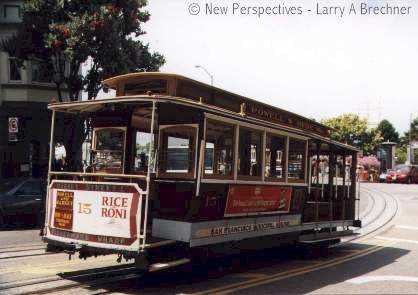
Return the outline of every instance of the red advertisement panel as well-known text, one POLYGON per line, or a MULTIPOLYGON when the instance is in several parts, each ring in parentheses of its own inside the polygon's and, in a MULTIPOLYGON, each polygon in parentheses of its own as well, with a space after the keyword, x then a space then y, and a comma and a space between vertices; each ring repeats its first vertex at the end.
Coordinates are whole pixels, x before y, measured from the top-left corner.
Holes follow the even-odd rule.
POLYGON ((262 186, 235 185, 230 185, 224 215, 226 217, 230 216, 249 215, 272 213, 288 213, 290 209, 291 198, 292 194, 292 187, 262 186))
POLYGON ((65 191, 57 191, 56 200, 56 206, 54 214, 54 227, 64 229, 71 230, 73 225, 73 209, 74 193, 65 191))

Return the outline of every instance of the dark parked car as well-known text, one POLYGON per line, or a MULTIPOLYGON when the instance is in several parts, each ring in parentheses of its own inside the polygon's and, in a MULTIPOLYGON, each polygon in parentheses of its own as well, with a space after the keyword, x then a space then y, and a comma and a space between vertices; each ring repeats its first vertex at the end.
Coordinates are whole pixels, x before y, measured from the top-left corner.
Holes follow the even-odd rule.
POLYGON ((0 226, 15 224, 40 225, 44 220, 46 188, 46 180, 35 178, 30 178, 22 181, 10 190, 8 192, 0 194, 0 226))
POLYGON ((418 166, 416 165, 396 165, 393 170, 389 171, 386 176, 386 182, 389 183, 418 183, 418 166))

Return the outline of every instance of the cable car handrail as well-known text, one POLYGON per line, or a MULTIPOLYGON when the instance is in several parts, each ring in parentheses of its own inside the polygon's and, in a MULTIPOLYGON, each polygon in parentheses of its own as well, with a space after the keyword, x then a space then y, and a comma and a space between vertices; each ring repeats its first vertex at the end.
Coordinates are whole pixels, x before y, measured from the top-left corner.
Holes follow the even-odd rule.
POLYGON ((126 178, 145 179, 148 177, 145 175, 120 174, 102 173, 97 173, 79 172, 75 172, 49 171, 48 174, 50 175, 61 176, 65 176, 94 177, 111 177, 126 178))

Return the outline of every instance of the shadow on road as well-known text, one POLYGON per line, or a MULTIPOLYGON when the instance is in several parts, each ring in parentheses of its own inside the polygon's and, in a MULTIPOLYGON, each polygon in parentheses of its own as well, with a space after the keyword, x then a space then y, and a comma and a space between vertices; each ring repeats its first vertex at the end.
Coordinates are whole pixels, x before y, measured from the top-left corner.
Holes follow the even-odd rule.
POLYGON ((0 225, 0 232, 3 231, 18 231, 35 230, 39 230, 41 229, 41 225, 35 224, 25 223, 21 222, 23 223, 9 223, 0 225))
MULTIPOLYGON (((89 281, 77 275, 97 272, 103 269, 98 269, 81 272, 68 272, 59 275, 63 278, 84 284, 84 288, 91 290, 105 289, 111 292, 122 292, 126 294, 137 294, 139 290, 142 294, 153 293, 168 294, 202 292, 208 289, 221 287, 226 284, 241 283, 251 279, 244 275, 251 272, 272 274, 290 270, 294 267, 295 261, 300 261, 301 253, 292 248, 277 248, 244 255, 238 255, 216 260, 203 266, 197 267, 181 267, 153 274, 148 274, 139 278, 130 279, 117 282, 89 285, 89 281), (240 277, 234 274, 244 274, 240 277)), ((257 287, 257 290, 251 289, 240 291, 252 295, 255 291, 259 294, 268 293, 281 294, 298 293, 306 293, 314 291, 329 285, 340 283, 355 277, 361 276, 392 263, 410 251, 393 247, 386 247, 378 251, 359 258, 326 268, 306 273, 293 277, 257 287)), ((340 257, 346 253, 336 248, 330 255, 329 259, 340 257)), ((362 249, 368 246, 361 244, 351 244, 349 248, 362 249)), ((311 265, 315 265, 315 262, 322 262, 327 260, 323 258, 318 261, 313 260, 311 265)), ((95 279, 105 279, 107 277, 98 275, 95 279)), ((130 274, 138 271, 130 269, 130 274)), ((117 271, 111 275, 121 275, 117 271)))

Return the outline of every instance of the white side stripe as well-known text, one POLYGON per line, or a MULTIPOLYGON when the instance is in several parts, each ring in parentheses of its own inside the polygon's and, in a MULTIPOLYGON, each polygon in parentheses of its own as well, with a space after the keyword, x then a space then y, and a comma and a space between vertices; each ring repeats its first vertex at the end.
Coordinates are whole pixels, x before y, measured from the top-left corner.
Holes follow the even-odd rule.
POLYGON ((418 227, 413 226, 401 225, 397 225, 395 226, 396 228, 405 229, 414 230, 418 230, 418 227))
POLYGON ((413 282, 418 282, 418 277, 406 276, 402 276, 390 275, 388 276, 363 276, 354 278, 346 281, 346 282, 356 284, 362 284, 371 282, 386 281, 392 281, 413 282))
POLYGON ((400 242, 404 242, 418 244, 418 240, 403 239, 399 238, 395 238, 379 236, 374 237, 377 239, 384 240, 400 242))

